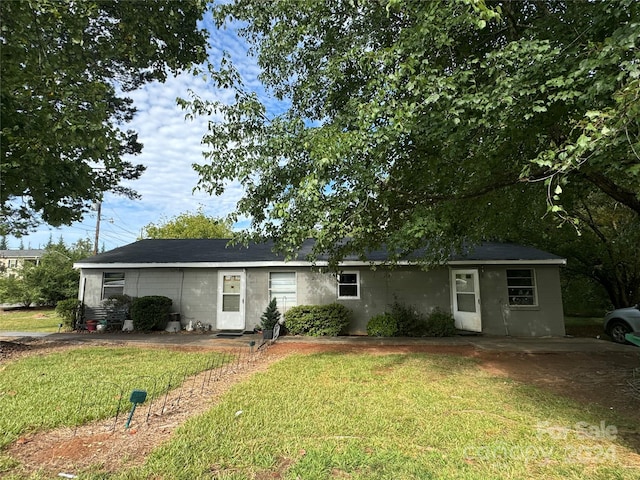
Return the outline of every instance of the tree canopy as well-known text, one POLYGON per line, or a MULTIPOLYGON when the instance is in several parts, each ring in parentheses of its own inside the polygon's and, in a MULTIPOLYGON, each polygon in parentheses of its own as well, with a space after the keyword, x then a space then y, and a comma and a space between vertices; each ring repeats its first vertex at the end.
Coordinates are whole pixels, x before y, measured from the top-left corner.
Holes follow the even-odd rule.
MULTIPOLYGON (((191 115, 213 115, 206 142, 208 163, 194 166, 201 176, 199 187, 218 195, 229 180, 241 180, 246 191, 235 212, 253 219, 249 236, 273 239, 280 250, 291 253, 313 232, 317 251, 329 252, 335 262, 348 253, 362 254, 383 245, 399 254, 425 247, 425 262, 441 260, 466 241, 523 239, 525 231, 549 231, 549 219, 570 224, 562 234, 577 238, 597 217, 584 217, 599 208, 598 220, 611 225, 613 211, 626 217, 630 229, 640 229, 640 109, 640 4, 632 0, 600 1, 442 1, 392 0, 371 2, 292 0, 266 4, 258 0, 239 0, 217 6, 214 13, 220 27, 237 21, 261 68, 260 79, 269 93, 289 106, 282 114, 269 112, 249 83, 245 83, 228 55, 212 71, 212 77, 223 87, 233 86, 236 94, 234 103, 208 102, 194 96, 183 104, 191 115)), ((627 287, 631 296, 640 294, 640 275, 636 284, 627 287)), ((547 242, 552 234, 536 237, 547 242)), ((635 271, 640 261, 634 252, 635 271)))
POLYGON ((212 238, 231 238, 233 234, 230 223, 226 220, 206 216, 201 209, 194 213, 188 212, 182 213, 169 219, 164 219, 158 224, 150 223, 144 227, 143 238, 161 239, 212 238))
POLYGON ((374 224, 376 241, 408 228, 428 231, 430 223, 419 225, 433 205, 465 204, 527 181, 552 180, 551 193, 558 194, 574 173, 637 213, 640 160, 635 153, 638 142, 638 4, 630 1, 606 2, 420 2, 398 0, 386 2, 279 2, 274 6, 257 1, 239 1, 217 7, 217 20, 248 21, 241 33, 252 43, 262 71, 261 80, 279 98, 288 99, 292 106, 283 114, 268 118, 256 95, 247 90, 233 71, 219 72, 219 81, 237 80, 236 104, 211 104, 196 99, 190 104, 195 113, 217 110, 224 120, 213 123, 207 139, 211 164, 199 167, 203 187, 218 193, 225 179, 242 179, 249 191, 238 210, 253 217, 255 228, 271 236, 281 236, 317 225, 334 240, 350 232, 355 240, 374 224))
POLYGON ((0 139, 0 197, 1 201, 0 234, 21 235, 40 222, 56 226, 80 220, 94 202, 101 200, 104 192, 110 191, 136 198, 134 191, 121 185, 120 181, 138 179, 145 169, 125 159, 127 155, 140 153, 142 147, 134 131, 124 129, 136 111, 126 93, 150 81, 162 81, 168 76, 205 59, 206 33, 197 27, 207 3, 199 0, 142 2, 89 0, 75 1, 28 0, 0 2, 1 22, 0 31, 2 78, 0 85, 1 124, 0 139))

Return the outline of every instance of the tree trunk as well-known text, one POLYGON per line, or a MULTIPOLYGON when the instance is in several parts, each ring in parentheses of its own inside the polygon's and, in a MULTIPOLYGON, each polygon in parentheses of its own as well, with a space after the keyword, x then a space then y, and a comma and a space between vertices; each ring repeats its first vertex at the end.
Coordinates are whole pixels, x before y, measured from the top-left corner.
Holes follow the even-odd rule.
POLYGON ((637 277, 625 279, 617 275, 615 279, 605 275, 596 275, 595 279, 605 288, 614 307, 615 308, 621 308, 628 307, 640 302, 640 278, 637 277))

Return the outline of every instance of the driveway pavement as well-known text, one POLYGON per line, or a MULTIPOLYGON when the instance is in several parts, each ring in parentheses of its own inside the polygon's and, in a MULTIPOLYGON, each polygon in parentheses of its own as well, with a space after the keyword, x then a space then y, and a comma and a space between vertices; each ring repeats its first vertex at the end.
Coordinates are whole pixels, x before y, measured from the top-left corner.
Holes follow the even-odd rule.
MULTIPOLYGON (((283 336, 276 341, 283 343, 309 343, 387 346, 472 346, 482 351, 532 353, 589 352, 598 353, 607 352, 632 353, 637 352, 640 356, 640 348, 632 345, 621 345, 608 341, 594 338, 552 337, 537 338, 525 337, 462 336, 438 338, 385 338, 361 336, 323 337, 303 337, 283 336)), ((101 333, 95 332, 54 333, 44 334, 29 332, 0 332, 0 340, 15 341, 30 338, 45 338, 52 341, 84 343, 99 342, 216 347, 239 347, 254 342, 258 346, 262 341, 262 336, 254 334, 247 334, 235 337, 223 336, 213 333, 170 333, 162 332, 156 333, 112 332, 101 333)))

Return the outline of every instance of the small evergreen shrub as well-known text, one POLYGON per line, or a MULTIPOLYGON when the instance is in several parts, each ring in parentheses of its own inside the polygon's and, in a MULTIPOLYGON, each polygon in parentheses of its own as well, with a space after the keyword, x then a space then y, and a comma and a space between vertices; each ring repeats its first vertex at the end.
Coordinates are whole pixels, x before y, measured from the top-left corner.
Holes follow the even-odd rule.
POLYGON ((451 314, 436 308, 427 316, 426 323, 426 328, 423 336, 439 337, 452 336, 456 335, 456 329, 453 316, 451 314))
POLYGON ((75 327, 76 319, 77 319, 82 307, 82 303, 79 299, 71 299, 59 300, 56 305, 55 310, 56 314, 62 319, 64 326, 68 329, 72 329, 75 327))
POLYGON ((277 303, 276 298, 273 298, 268 305, 261 317, 261 326, 263 330, 272 330, 276 324, 280 321, 281 315, 277 307, 277 303))
POLYGON ((130 311, 130 315, 133 322, 134 329, 142 331, 162 330, 166 328, 168 322, 170 310, 173 301, 169 298, 164 296, 145 296, 134 299, 131 304, 130 311))
POLYGON ((396 336, 398 329, 397 323, 394 317, 389 313, 385 313, 374 316, 369 321, 367 325, 367 333, 369 336, 388 337, 396 336))
POLYGON ((340 304, 335 303, 327 305, 303 305, 290 308, 285 314, 285 322, 288 332, 293 335, 324 336, 336 336, 342 333, 350 323, 351 312, 348 308, 340 304))

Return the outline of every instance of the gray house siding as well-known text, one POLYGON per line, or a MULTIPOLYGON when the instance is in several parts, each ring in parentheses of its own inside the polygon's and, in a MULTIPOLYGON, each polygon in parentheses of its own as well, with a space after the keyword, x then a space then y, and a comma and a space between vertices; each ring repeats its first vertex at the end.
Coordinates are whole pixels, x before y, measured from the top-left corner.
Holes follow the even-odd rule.
MULTIPOLYGON (((307 267, 262 267, 246 269, 245 330, 251 330, 260 323, 260 317, 269 301, 269 273, 274 272, 296 272, 297 305, 341 303, 353 311, 352 321, 348 334, 364 335, 369 318, 386 311, 395 300, 426 314, 437 308, 451 313, 450 268, 444 267, 424 271, 416 267, 379 268, 373 271, 367 267, 348 267, 343 272, 358 272, 360 281, 360 297, 356 299, 338 299, 335 275, 307 267)), ((482 332, 492 335, 531 336, 560 336, 565 334, 559 272, 558 266, 518 266, 518 268, 530 268, 535 272, 538 306, 509 306, 508 300, 506 272, 509 266, 478 266, 465 266, 479 271, 482 324, 482 332)), ((137 269, 83 270, 82 277, 85 281, 84 302, 90 306, 100 305, 103 272, 125 271, 124 293, 130 296, 162 295, 173 299, 172 312, 180 313, 183 325, 200 321, 216 329, 218 272, 226 269, 200 268, 145 268, 137 269)), ((280 305, 282 311, 290 306, 280 305)))
MULTIPOLYGON (((260 318, 269 300, 269 273, 274 272, 296 272, 297 305, 340 303, 352 310, 353 316, 349 334, 366 334, 366 327, 370 317, 384 312, 395 299, 403 303, 411 305, 422 311, 428 312, 437 307, 446 311, 450 311, 448 276, 446 268, 425 272, 413 267, 401 267, 393 270, 383 269, 372 270, 366 267, 345 268, 345 272, 358 272, 360 280, 360 299, 338 299, 335 275, 307 267, 266 267, 246 269, 245 330, 251 330, 260 323, 260 318)), ((132 297, 140 297, 150 295, 161 295, 173 299, 172 312, 180 313, 183 325, 198 321, 216 328, 218 272, 226 269, 174 268, 83 270, 82 277, 86 280, 84 292, 84 303, 90 306, 98 306, 101 301, 103 272, 125 272, 124 293, 132 297)), ((288 306, 281 306, 282 311, 288 306)))
MULTIPOLYGON (((82 271, 79 298, 89 307, 97 307, 102 303, 103 273, 125 273, 123 293, 133 297, 163 295, 173 299, 172 311, 180 314, 183 325, 200 322, 213 328, 242 328, 242 318, 245 330, 251 330, 260 323, 260 318, 270 299, 269 282, 271 273, 295 272, 295 305, 341 303, 353 312, 349 334, 366 334, 366 326, 371 317, 386 311, 396 299, 426 315, 437 308, 459 315, 462 310, 458 304, 466 292, 455 287, 456 293, 452 292, 452 277, 457 274, 456 286, 461 274, 470 275, 478 289, 473 297, 466 296, 465 308, 478 303, 481 316, 479 324, 475 310, 472 325, 461 323, 464 328, 492 335, 531 336, 560 336, 565 334, 559 271, 565 260, 545 252, 515 245, 487 244, 465 257, 456 257, 441 266, 426 271, 408 261, 392 268, 379 265, 375 268, 356 259, 346 259, 341 268, 342 273, 358 273, 358 298, 338 298, 336 275, 302 261, 286 262, 276 258, 266 246, 254 246, 248 249, 229 249, 223 240, 144 240, 85 260, 75 265, 82 271), (244 300, 238 322, 229 323, 218 315, 219 289, 218 283, 225 272, 244 275, 244 300), (535 303, 531 305, 510 305, 509 280, 507 273, 510 269, 529 269, 535 276, 535 303)), ((110 276, 112 283, 108 288, 117 290, 120 278, 110 276)), ((282 312, 292 306, 278 303, 282 312)), ((381 256, 374 261, 384 262, 381 256)))
POLYGON ((561 336, 565 334, 559 271, 558 266, 530 265, 518 265, 517 267, 509 266, 486 266, 478 267, 480 275, 480 287, 482 307, 482 333, 493 335, 529 336, 561 336), (506 270, 512 268, 529 268, 535 272, 537 296, 537 306, 509 306, 506 270))
POLYGON ((217 305, 217 283, 218 281, 217 270, 213 269, 190 269, 184 268, 181 273, 185 275, 182 282, 180 298, 174 301, 174 308, 176 308, 176 312, 180 313, 183 325, 187 325, 190 322, 196 323, 198 320, 205 324, 209 324, 215 327, 215 321, 217 305))
POLYGON ((268 280, 270 272, 296 272, 297 290, 297 304, 327 304, 335 302, 342 304, 352 310, 353 314, 349 334, 366 335, 366 326, 372 316, 388 311, 390 305, 396 299, 402 303, 413 306, 420 311, 429 312, 436 308, 450 312, 450 297, 448 281, 448 269, 442 268, 426 272, 414 267, 401 267, 391 270, 384 268, 372 270, 367 267, 345 267, 343 272, 358 272, 360 281, 360 297, 352 299, 339 299, 335 277, 332 273, 324 273, 312 268, 265 268, 249 270, 247 284, 247 326, 251 327, 253 318, 259 324, 259 318, 268 302, 268 280))
MULTIPOLYGON (((427 313, 436 308, 446 311, 450 311, 448 276, 446 268, 424 271, 416 267, 400 267, 391 270, 384 268, 380 268, 373 271, 367 268, 357 269, 345 269, 345 271, 360 271, 360 300, 336 300, 353 311, 353 319, 350 334, 365 334, 368 321, 373 316, 389 311, 389 306, 396 300, 403 304, 413 306, 419 311, 427 313)), ((336 296, 334 287, 334 301, 336 296)))
POLYGON ((173 299, 172 312, 181 314, 182 323, 186 325, 190 321, 198 321, 215 326, 215 316, 217 304, 217 269, 191 269, 152 268, 148 269, 135 269, 83 270, 81 278, 81 289, 84 284, 84 291, 80 291, 80 298, 88 307, 97 307, 102 300, 102 280, 104 272, 125 272, 124 294, 134 297, 139 297, 151 295, 161 295, 173 299))

